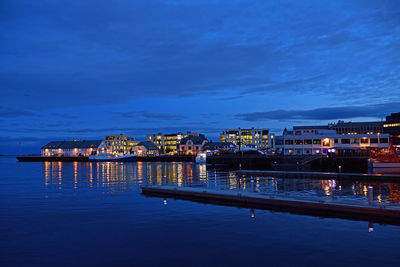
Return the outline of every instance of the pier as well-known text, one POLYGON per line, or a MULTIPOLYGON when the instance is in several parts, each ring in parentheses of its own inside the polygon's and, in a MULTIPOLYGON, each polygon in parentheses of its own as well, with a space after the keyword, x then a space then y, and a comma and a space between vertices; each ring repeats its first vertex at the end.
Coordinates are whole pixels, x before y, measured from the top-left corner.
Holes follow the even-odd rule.
POLYGON ((299 171, 278 171, 256 170, 237 170, 236 173, 240 175, 257 176, 284 178, 295 178, 318 179, 330 179, 353 180, 357 180, 380 181, 391 181, 400 182, 400 174, 374 174, 352 173, 330 172, 299 171))
POLYGON ((276 196, 270 196, 249 192, 230 190, 219 190, 204 188, 195 188, 171 186, 146 186, 141 188, 144 195, 165 198, 172 198, 188 200, 197 202, 256 209, 270 210, 288 212, 299 214, 326 217, 339 218, 400 225, 400 206, 394 206, 386 205, 379 203, 370 203, 365 204, 358 202, 352 202, 348 201, 344 202, 303 200, 291 199, 287 199, 276 196))

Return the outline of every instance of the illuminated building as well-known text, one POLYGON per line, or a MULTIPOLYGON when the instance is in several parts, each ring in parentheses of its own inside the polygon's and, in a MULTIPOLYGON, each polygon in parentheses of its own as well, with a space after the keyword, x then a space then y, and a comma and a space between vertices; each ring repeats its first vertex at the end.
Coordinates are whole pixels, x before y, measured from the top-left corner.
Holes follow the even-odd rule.
POLYGON ((104 138, 106 138, 105 142, 107 149, 107 153, 117 154, 121 153, 126 154, 132 154, 134 146, 135 146, 140 142, 136 141, 135 141, 134 137, 129 136, 120 134, 121 135, 108 135, 104 138))
POLYGON ((203 146, 209 141, 204 137, 206 136, 199 134, 201 135, 190 135, 186 137, 181 140, 178 146, 178 150, 179 154, 191 155, 195 155, 203 150, 203 146))
POLYGON ((392 113, 391 115, 387 116, 386 115, 386 120, 383 125, 383 132, 391 135, 391 144, 396 147, 400 147, 400 112, 398 113, 392 113))
POLYGON ((295 130, 292 132, 285 131, 283 136, 277 136, 275 142, 277 152, 286 155, 308 155, 317 154, 342 153, 361 150, 380 150, 389 148, 389 134, 357 134, 347 135, 339 134, 334 130, 308 129, 303 129, 301 130, 295 130))
POLYGON ((186 134, 179 132, 178 133, 168 134, 164 134, 160 133, 156 134, 149 134, 146 136, 146 140, 151 142, 155 144, 159 149, 160 151, 164 153, 175 154, 178 152, 177 148, 179 144, 182 139, 188 136, 197 136, 201 135, 199 134, 188 132, 186 134))
POLYGON ((83 156, 96 155, 97 153, 106 149, 105 142, 101 140, 74 140, 70 141, 54 141, 50 142, 41 148, 41 155, 44 156, 83 156))
POLYGON ((158 156, 159 154, 159 150, 157 146, 153 143, 149 141, 143 141, 145 142, 141 142, 134 147, 133 150, 136 154, 138 156, 158 156))
POLYGON ((257 129, 253 128, 249 129, 243 129, 240 128, 236 129, 228 129, 221 133, 220 138, 220 142, 230 142, 236 146, 253 148, 260 149, 268 149, 274 147, 274 135, 269 132, 269 129, 261 128, 263 129, 257 129))
POLYGON ((295 134, 301 131, 309 131, 310 134, 314 130, 335 130, 337 134, 375 134, 383 132, 383 122, 378 121, 366 122, 345 122, 340 120, 336 123, 332 123, 327 125, 313 126, 293 126, 293 130, 295 134))

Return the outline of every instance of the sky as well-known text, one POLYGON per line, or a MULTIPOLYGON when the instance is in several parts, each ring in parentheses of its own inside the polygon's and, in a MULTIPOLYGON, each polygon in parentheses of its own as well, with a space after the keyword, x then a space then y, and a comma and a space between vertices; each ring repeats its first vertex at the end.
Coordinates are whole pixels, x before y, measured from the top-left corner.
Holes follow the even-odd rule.
POLYGON ((210 140, 217 140, 220 133, 227 128, 268 128, 279 136, 283 129, 298 125, 325 124, 339 120, 352 121, 382 120, 392 112, 400 112, 400 1, 373 0, 351 1, 296 1, 237 0, 205 1, 117 0, 113 1, 89 0, 82 1, 44 0, 39 1, 1 0, 0 8, 0 154, 37 153, 49 140, 103 139, 106 134, 129 134, 142 141, 148 133, 203 132, 210 140))

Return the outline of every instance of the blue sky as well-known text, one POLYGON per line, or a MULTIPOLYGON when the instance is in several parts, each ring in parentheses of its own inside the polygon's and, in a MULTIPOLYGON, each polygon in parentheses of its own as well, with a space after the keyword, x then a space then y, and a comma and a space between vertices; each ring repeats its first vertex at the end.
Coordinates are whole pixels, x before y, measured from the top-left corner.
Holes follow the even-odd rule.
POLYGON ((329 123, 339 119, 355 121, 380 120, 387 114, 400 111, 400 1, 232 1, 88 1, 36 1, 2 0, 0 4, 0 145, 0 153, 35 152, 50 139, 101 138, 106 134, 125 133, 143 139, 146 133, 184 131, 189 130, 204 133, 213 140, 225 128, 265 127, 280 135, 283 128, 295 125, 329 123))

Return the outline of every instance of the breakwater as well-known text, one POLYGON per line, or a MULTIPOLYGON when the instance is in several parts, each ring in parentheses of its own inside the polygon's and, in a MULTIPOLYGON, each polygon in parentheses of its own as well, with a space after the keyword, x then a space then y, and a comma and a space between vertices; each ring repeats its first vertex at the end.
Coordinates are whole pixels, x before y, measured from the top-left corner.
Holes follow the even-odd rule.
MULTIPOLYGON (((86 156, 52 156, 30 155, 26 155, 24 156, 17 156, 18 161, 25 162, 88 162, 90 157, 86 156)), ((159 156, 154 156, 140 157, 132 158, 130 162, 194 162, 194 156, 188 155, 163 155, 159 156)), ((123 161, 126 162, 126 160, 123 161)))
POLYGON ((27 155, 25 156, 18 156, 16 157, 18 161, 23 162, 85 162, 89 161, 89 157, 87 156, 51 156, 31 155, 27 155))
POLYGON ((267 156, 256 154, 239 154, 224 154, 216 156, 211 156, 207 157, 207 164, 215 166, 221 165, 236 169, 259 170, 270 170, 293 171, 326 171, 335 172, 340 169, 344 172, 351 172, 364 173, 368 171, 368 157, 340 157, 333 155, 328 156, 324 155, 296 156, 282 156, 278 155, 272 156, 267 156))

